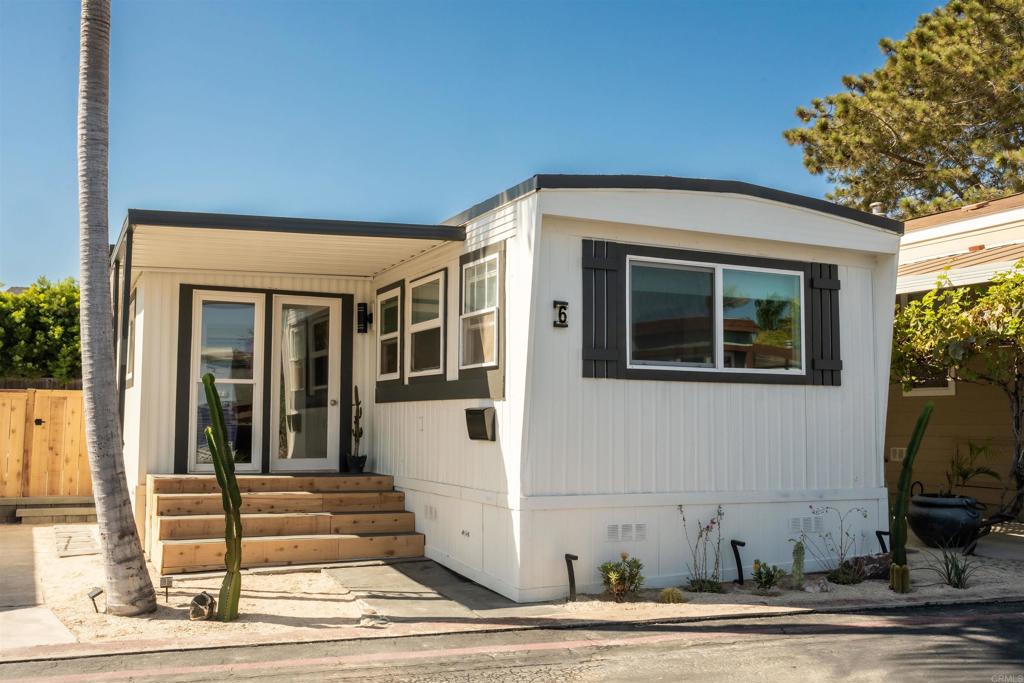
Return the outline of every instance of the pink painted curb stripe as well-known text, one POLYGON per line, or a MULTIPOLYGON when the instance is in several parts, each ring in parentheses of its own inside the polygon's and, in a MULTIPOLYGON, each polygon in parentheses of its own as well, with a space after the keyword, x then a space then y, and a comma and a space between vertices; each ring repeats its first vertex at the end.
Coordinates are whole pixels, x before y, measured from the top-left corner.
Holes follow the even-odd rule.
MULTIPOLYGON (((931 625, 964 623, 978 618, 970 615, 950 617, 924 618, 903 618, 899 617, 864 619, 853 622, 826 622, 786 627, 782 624, 746 627, 728 632, 702 633, 669 633, 635 637, 591 638, 573 640, 426 650, 420 651, 392 652, 313 658, 298 658, 270 661, 113 671, 11 680, 7 683, 89 683, 95 681, 103 682, 148 677, 194 674, 222 674, 259 670, 307 667, 335 667, 384 661, 394 662, 488 654, 615 646, 646 645, 685 640, 709 640, 748 635, 773 633, 782 636, 796 637, 811 634, 816 630, 839 624, 846 628, 876 628, 880 626, 927 624, 931 625)), ((1015 619, 1022 617, 1020 612, 984 615, 985 621, 1015 619)))

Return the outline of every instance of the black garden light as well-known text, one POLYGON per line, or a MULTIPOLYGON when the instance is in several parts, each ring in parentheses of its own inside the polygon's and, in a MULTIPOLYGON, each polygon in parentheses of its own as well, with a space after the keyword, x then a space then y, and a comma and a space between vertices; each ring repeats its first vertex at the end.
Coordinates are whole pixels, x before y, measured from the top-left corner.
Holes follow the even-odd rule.
POLYGON ((96 603, 96 598, 104 593, 103 589, 99 587, 93 587, 87 594, 92 602, 95 612, 98 613, 100 612, 96 603))

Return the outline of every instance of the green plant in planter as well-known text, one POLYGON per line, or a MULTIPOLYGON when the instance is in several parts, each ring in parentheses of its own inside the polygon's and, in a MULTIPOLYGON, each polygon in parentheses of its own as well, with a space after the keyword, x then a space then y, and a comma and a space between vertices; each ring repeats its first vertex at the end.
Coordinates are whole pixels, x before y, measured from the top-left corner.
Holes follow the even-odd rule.
POLYGON ((776 586, 779 581, 785 574, 784 570, 774 565, 770 566, 755 558, 752 577, 757 589, 763 591, 769 590, 776 586))
POLYGON ((613 596, 618 603, 622 601, 628 596, 637 595, 645 580, 642 574, 643 564, 636 558, 630 558, 629 553, 622 552, 620 562, 606 562, 601 564, 598 569, 607 592, 613 596))
POLYGON ((359 396, 358 386, 353 386, 354 395, 353 406, 352 429, 353 449, 352 453, 348 456, 348 462, 349 470, 355 472, 362 472, 367 459, 366 455, 360 455, 359 450, 360 445, 364 432, 361 422, 363 415, 362 403, 359 396))
POLYGON ((235 473, 234 458, 227 435, 227 430, 220 398, 216 390, 214 376, 207 372, 202 379, 210 413, 210 425, 204 431, 212 457, 217 481, 221 490, 225 519, 225 575, 218 598, 218 619, 227 622, 237 619, 241 586, 242 528, 240 512, 242 503, 235 473))
POLYGON ((796 541, 793 547, 792 554, 793 560, 791 570, 791 582, 793 588, 799 590, 803 588, 805 577, 805 548, 802 541, 796 541))
POLYGON ((945 475, 947 483, 947 489, 941 494, 952 496, 955 488, 967 486, 974 477, 985 476, 1001 481, 1000 475, 990 468, 977 462, 979 458, 986 459, 990 457, 990 444, 977 444, 968 440, 968 453, 963 453, 959 447, 955 449, 948 469, 945 475))
POLYGON ((890 588, 897 593, 906 593, 910 591, 910 572, 906 554, 907 530, 907 511, 909 503, 913 464, 918 452, 935 404, 929 401, 925 406, 917 422, 906 452, 890 517, 890 534, 892 558, 890 569, 890 588))

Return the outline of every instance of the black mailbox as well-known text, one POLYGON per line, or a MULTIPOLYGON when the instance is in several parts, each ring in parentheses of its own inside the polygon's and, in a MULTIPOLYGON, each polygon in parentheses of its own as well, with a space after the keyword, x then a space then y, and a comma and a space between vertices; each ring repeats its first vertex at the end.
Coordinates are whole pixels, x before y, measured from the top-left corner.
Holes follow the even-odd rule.
POLYGON ((495 441, 495 410, 492 406, 484 408, 469 408, 465 409, 467 429, 470 440, 482 440, 495 441))

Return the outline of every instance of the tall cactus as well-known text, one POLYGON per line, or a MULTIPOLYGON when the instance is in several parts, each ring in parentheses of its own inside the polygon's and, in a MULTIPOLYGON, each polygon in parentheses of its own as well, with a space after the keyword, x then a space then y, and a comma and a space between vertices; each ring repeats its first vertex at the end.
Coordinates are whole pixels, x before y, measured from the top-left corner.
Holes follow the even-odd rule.
POLYGON ((210 414, 210 425, 205 430, 205 435, 212 457, 217 480, 222 493, 222 502, 225 513, 225 575, 218 598, 218 619, 227 622, 237 619, 241 585, 242 529, 240 512, 242 503, 235 474, 234 458, 227 436, 227 431, 220 398, 215 388, 215 377, 207 372, 202 378, 210 414))
POLYGON ((361 420, 363 415, 363 409, 359 394, 358 386, 354 386, 353 416, 352 435, 354 446, 352 456, 359 456, 359 447, 363 434, 363 428, 361 424, 361 420))
POLYGON ((906 516, 909 502, 913 464, 934 408, 933 402, 928 401, 917 421, 914 431, 906 451, 900 476, 897 491, 890 518, 890 535, 892 555, 892 563, 890 567, 890 588, 897 593, 906 593, 910 591, 910 572, 906 557, 907 525, 906 516))
POLYGON ((805 578, 805 547, 802 541, 796 541, 793 547, 792 552, 791 580, 793 588, 802 589, 805 578))

